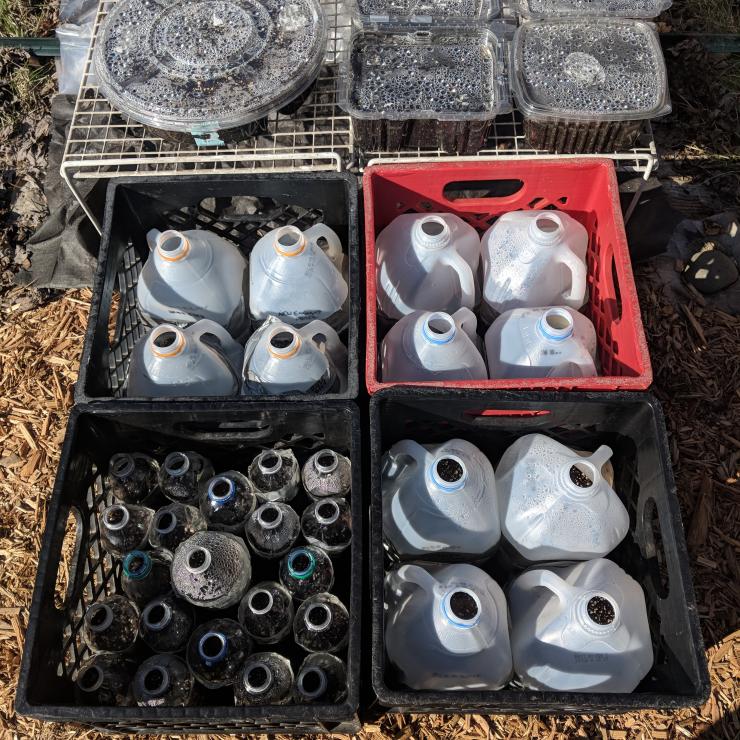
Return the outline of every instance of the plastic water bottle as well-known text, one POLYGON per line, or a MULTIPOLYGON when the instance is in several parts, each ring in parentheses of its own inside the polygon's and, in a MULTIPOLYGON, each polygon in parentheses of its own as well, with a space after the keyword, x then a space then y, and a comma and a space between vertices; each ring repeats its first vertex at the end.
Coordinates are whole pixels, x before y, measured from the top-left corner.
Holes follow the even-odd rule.
POLYGON ((403 565, 387 574, 385 585, 386 616, 385 621, 385 644, 389 660, 397 667, 402 682, 414 690, 496 690, 502 688, 512 677, 512 661, 506 600, 500 587, 483 571, 470 564, 448 564, 403 565))
POLYGON ((294 453, 289 449, 280 449, 276 448, 262 451, 254 459, 248 468, 248 475, 258 498, 261 502, 276 501, 288 502, 293 499, 299 490, 300 482, 300 467, 294 453))
POLYGON ((105 490, 109 492, 120 502, 134 504, 139 504, 157 489, 159 466, 156 460, 142 453, 117 453, 112 456, 109 462, 107 475, 105 476, 104 485, 105 490))
POLYGON ((245 531, 248 543, 256 554, 266 559, 272 559, 280 557, 289 551, 293 546, 301 530, 301 522, 296 512, 287 504, 279 502, 267 502, 254 511, 247 521, 245 531))
POLYGON ((601 474, 602 466, 612 457, 612 450, 604 445, 585 458, 557 441, 541 434, 530 434, 519 438, 506 450, 499 463, 496 474, 503 535, 524 562, 568 560, 585 560, 609 554, 622 540, 629 530, 629 516, 620 499, 601 474))
POLYGON ((80 666, 75 683, 76 687, 76 699, 79 704, 87 705, 112 706, 131 706, 133 702, 131 691, 131 684, 136 668, 136 662, 122 658, 118 655, 95 654, 80 666))
POLYGON ((127 393, 128 397, 233 396, 238 395, 241 388, 240 370, 243 356, 243 347, 232 339, 227 331, 212 321, 203 320, 183 329, 169 324, 165 324, 155 327, 135 345, 129 367, 127 393))
POLYGON ((263 320, 272 315, 286 323, 300 327, 316 319, 334 319, 334 323, 341 324, 341 318, 335 316, 342 308, 348 296, 348 286, 341 273, 342 247, 340 239, 332 229, 323 224, 317 224, 303 232, 295 226, 285 226, 269 232, 256 243, 250 256, 250 311, 254 320, 263 320), (326 252, 318 243, 326 243, 326 252))
POLYGON ((334 653, 344 648, 348 642, 349 616, 347 609, 337 597, 328 593, 320 593, 304 601, 297 610, 293 625, 293 631, 296 644, 309 652, 323 652, 334 653))
POLYGON ((188 666, 197 680, 207 688, 215 689, 233 684, 243 663, 251 651, 251 641, 239 623, 232 619, 220 618, 198 626, 189 639, 186 652, 188 666))
POLYGON ((265 581, 254 586, 245 594, 239 606, 238 618, 248 635, 256 642, 262 644, 274 644, 280 642, 289 632, 293 621, 294 611, 291 593, 279 583, 272 581, 265 581))
POLYGON ((194 622, 194 613, 192 608, 188 603, 176 598, 172 593, 157 597, 148 603, 141 612, 140 623, 140 634, 144 642, 155 652, 174 653, 181 651, 185 646, 193 628, 194 622))
POLYGON ((516 309, 501 314, 493 323, 486 333, 485 340, 489 370, 491 379, 561 377, 592 377, 597 375, 596 362, 597 340, 594 326, 587 317, 568 307, 516 309))
POLYGON ((344 496, 348 494, 351 488, 352 479, 351 462, 347 457, 329 449, 323 449, 311 456, 302 468, 302 481, 304 489, 311 498, 315 500, 330 496, 344 496))
POLYGON ((261 652, 250 655, 243 666, 234 684, 235 705, 239 706, 274 705, 282 705, 290 702, 293 687, 294 677, 290 662, 285 657, 273 652, 261 652))
POLYGON ((137 284, 137 305, 150 324, 171 323, 183 326, 192 324, 201 319, 208 319, 218 324, 239 340, 248 331, 250 323, 246 297, 248 266, 247 261, 235 245, 207 230, 193 230, 182 232, 171 230, 160 232, 154 229, 146 235, 151 252, 143 268, 137 284))
POLYGON ((479 301, 480 291, 477 275, 481 252, 480 239, 475 229, 456 215, 447 213, 428 214, 403 214, 394 219, 376 238, 377 299, 380 311, 389 318, 398 319, 416 310, 453 312, 462 307, 473 309, 479 301))
POLYGON ((138 706, 149 707, 179 707, 192 705, 195 686, 195 681, 185 662, 177 656, 169 654, 156 654, 145 660, 139 667, 134 677, 133 684, 133 692, 135 700, 138 706))
POLYGON ((173 590, 179 596, 195 606, 217 609, 224 609, 239 602, 249 586, 251 575, 251 562, 248 550, 243 540, 231 534, 220 532, 199 532, 184 542, 177 548, 172 562, 171 573, 173 590))
POLYGON ((178 503, 174 503, 158 509, 154 516, 148 540, 153 548, 161 548, 173 553, 179 544, 197 532, 207 530, 207 522, 201 511, 193 506, 178 503))
POLYGON ((105 653, 121 653, 127 651, 134 646, 138 635, 139 613, 137 606, 121 595, 112 595, 101 601, 93 603, 85 613, 83 621, 83 639, 91 651, 105 653))
POLYGON ((134 550, 126 555, 123 561, 121 580, 122 589, 128 598, 140 606, 144 605, 156 597, 167 593, 171 590, 170 579, 170 569, 172 554, 165 550, 154 550, 150 551, 134 550))
POLYGON ((279 577, 281 582, 297 601, 302 601, 316 594, 326 591, 330 591, 334 581, 334 575, 333 566, 330 558, 322 549, 311 546, 306 546, 293 549, 280 561, 279 577))
POLYGON ((100 530, 101 542, 104 549, 111 554, 122 558, 130 551, 145 548, 148 541, 148 535, 155 511, 147 507, 130 504, 114 504, 104 509, 100 519, 100 530))
POLYGON ((634 691, 653 666, 653 653, 644 594, 639 584, 612 561, 597 559, 563 567, 527 570, 514 581, 509 594, 512 622, 511 636, 515 670, 522 683, 528 688, 538 690, 577 691, 625 693, 634 691))
POLYGON ((257 499, 252 486, 247 477, 237 471, 231 470, 215 476, 206 483, 200 502, 200 509, 207 521, 210 529, 236 533, 241 533, 247 520, 254 510, 257 504, 257 499))
POLYGON ((339 658, 327 653, 312 653, 305 658, 297 673, 294 690, 295 700, 299 703, 339 704, 347 697, 347 680, 345 663, 339 658))
POLYGON ((434 380, 481 380, 489 378, 485 362, 479 350, 476 332, 477 321, 475 315, 468 308, 463 308, 451 315, 440 312, 414 312, 403 317, 387 333, 381 345, 381 368, 383 381, 408 382, 434 380))
POLYGON ((350 506, 346 499, 338 497, 329 497, 314 502, 305 509, 301 518, 301 530, 307 542, 323 549, 332 555, 340 553, 347 549, 351 543, 352 533, 352 518, 350 506))
POLYGON ((493 313, 501 313, 516 308, 562 305, 577 309, 584 305, 586 298, 587 278, 586 255, 588 244, 588 231, 577 221, 563 212, 549 211, 514 211, 502 215, 482 237, 483 273, 483 301, 493 313))
POLYGON ((499 511, 493 467, 487 457, 471 443, 459 438, 437 445, 422 445, 412 440, 401 440, 385 453, 382 461, 381 478, 384 535, 396 554, 405 559, 433 555, 460 558, 480 559, 488 555, 499 542, 501 534, 499 511))
POLYGON ((248 395, 273 395, 313 393, 320 394, 342 392, 346 386, 347 350, 335 330, 323 321, 313 321, 299 330, 273 317, 269 317, 250 338, 245 347, 242 373, 244 381, 244 393, 248 395))
POLYGON ((177 503, 198 505, 202 485, 213 476, 215 472, 211 462, 198 453, 190 451, 184 452, 175 451, 167 455, 159 472, 159 485, 164 495, 172 501, 177 503))

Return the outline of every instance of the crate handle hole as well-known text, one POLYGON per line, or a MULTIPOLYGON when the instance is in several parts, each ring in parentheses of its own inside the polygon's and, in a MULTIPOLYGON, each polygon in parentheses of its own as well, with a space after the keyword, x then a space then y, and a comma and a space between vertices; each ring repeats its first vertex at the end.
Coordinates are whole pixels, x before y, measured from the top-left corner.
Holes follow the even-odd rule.
POLYGON ((622 315, 622 304, 621 293, 619 285, 619 277, 617 271, 616 261, 612 250, 609 250, 612 252, 611 257, 611 277, 614 294, 615 310, 616 315, 613 318, 614 322, 620 320, 622 315))
POLYGON ((449 201, 489 199, 512 197, 524 187, 524 181, 517 179, 494 179, 490 180, 456 181, 446 184, 443 190, 443 196, 449 201))
POLYGON ((479 417, 529 417, 548 416, 551 412, 547 410, 521 409, 487 409, 477 410, 472 409, 464 411, 466 416, 479 417))

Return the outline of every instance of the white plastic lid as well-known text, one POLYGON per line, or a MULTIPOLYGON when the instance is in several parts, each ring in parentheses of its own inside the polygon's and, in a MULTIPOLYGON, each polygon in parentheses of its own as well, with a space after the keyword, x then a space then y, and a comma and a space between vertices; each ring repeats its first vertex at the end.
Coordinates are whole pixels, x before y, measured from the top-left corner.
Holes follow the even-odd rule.
POLYGON ((95 45, 93 63, 102 91, 113 105, 138 122, 164 129, 200 134, 239 126, 261 118, 268 111, 282 107, 303 92, 316 78, 325 53, 327 33, 324 15, 318 0, 118 0, 104 19, 95 45))
POLYGON ((647 19, 655 18, 672 5, 672 0, 519 0, 519 10, 522 15, 529 18, 550 18, 570 16, 575 17, 595 16, 606 17, 638 18, 647 19))
POLYGON ((400 25, 407 24, 429 24, 450 25, 479 22, 487 22, 499 16, 501 8, 499 0, 355 0, 354 14, 360 22, 367 25, 392 23, 400 25))
POLYGON ((650 119, 671 112, 665 65, 658 37, 651 24, 634 20, 600 18, 593 20, 564 20, 528 21, 519 27, 514 37, 512 87, 518 106, 527 118, 536 120, 615 121, 650 119))
POLYGON ((443 30, 356 32, 351 38, 343 70, 344 86, 339 104, 355 118, 373 120, 381 119, 394 120, 427 119, 448 121, 463 120, 488 120, 511 109, 502 43, 492 31, 483 29, 461 29, 447 28, 443 30))

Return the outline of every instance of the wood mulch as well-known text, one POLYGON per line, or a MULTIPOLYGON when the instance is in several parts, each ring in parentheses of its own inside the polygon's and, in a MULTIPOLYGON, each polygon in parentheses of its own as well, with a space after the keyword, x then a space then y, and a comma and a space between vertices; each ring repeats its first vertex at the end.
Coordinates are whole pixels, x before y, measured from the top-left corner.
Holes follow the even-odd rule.
MULTIPOLYGON (((655 375, 655 391, 664 405, 675 472, 692 559, 695 586, 712 681, 712 697, 703 707, 673 714, 649 711, 617 716, 526 717, 437 715, 387 716, 365 728, 362 737, 406 740, 446 738, 597 738, 609 740, 696 738, 734 740, 740 737, 740 495, 738 467, 740 452, 740 320, 702 305, 696 298, 678 300, 658 283, 652 267, 638 269, 638 283, 655 375)), ((89 291, 69 291, 55 301, 26 312, 11 300, 3 303, 0 332, 0 738, 98 738, 97 731, 35 722, 14 714, 13 702, 47 502, 52 487, 77 370, 88 308, 89 291)))

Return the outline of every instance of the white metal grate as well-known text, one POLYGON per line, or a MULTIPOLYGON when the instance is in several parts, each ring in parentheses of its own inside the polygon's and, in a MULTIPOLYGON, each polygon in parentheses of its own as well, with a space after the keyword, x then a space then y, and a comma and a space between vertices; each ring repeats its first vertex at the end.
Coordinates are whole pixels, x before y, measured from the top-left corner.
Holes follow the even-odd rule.
MULTIPOLYGON (((312 95, 294 116, 271 114, 255 136, 237 143, 219 147, 197 147, 194 143, 180 144, 164 140, 113 108, 99 90, 91 68, 92 50, 101 22, 116 0, 101 0, 95 22, 92 42, 73 116, 61 168, 61 174, 98 230, 99 225, 78 190, 81 180, 127 176, 167 176, 208 172, 219 174, 258 170, 281 172, 300 170, 317 171, 359 169, 375 161, 394 162, 413 160, 459 160, 443 151, 411 150, 396 152, 364 152, 356 149, 350 118, 337 104, 338 63, 348 41, 352 23, 350 13, 343 0, 321 0, 330 29, 325 62, 312 95)), ((530 149, 525 141, 519 114, 513 113, 496 119, 485 147, 474 158, 494 158, 511 156, 530 158, 555 155, 530 149)), ((647 124, 639 146, 627 152, 605 153, 623 167, 648 177, 658 162, 650 128, 647 124)))

